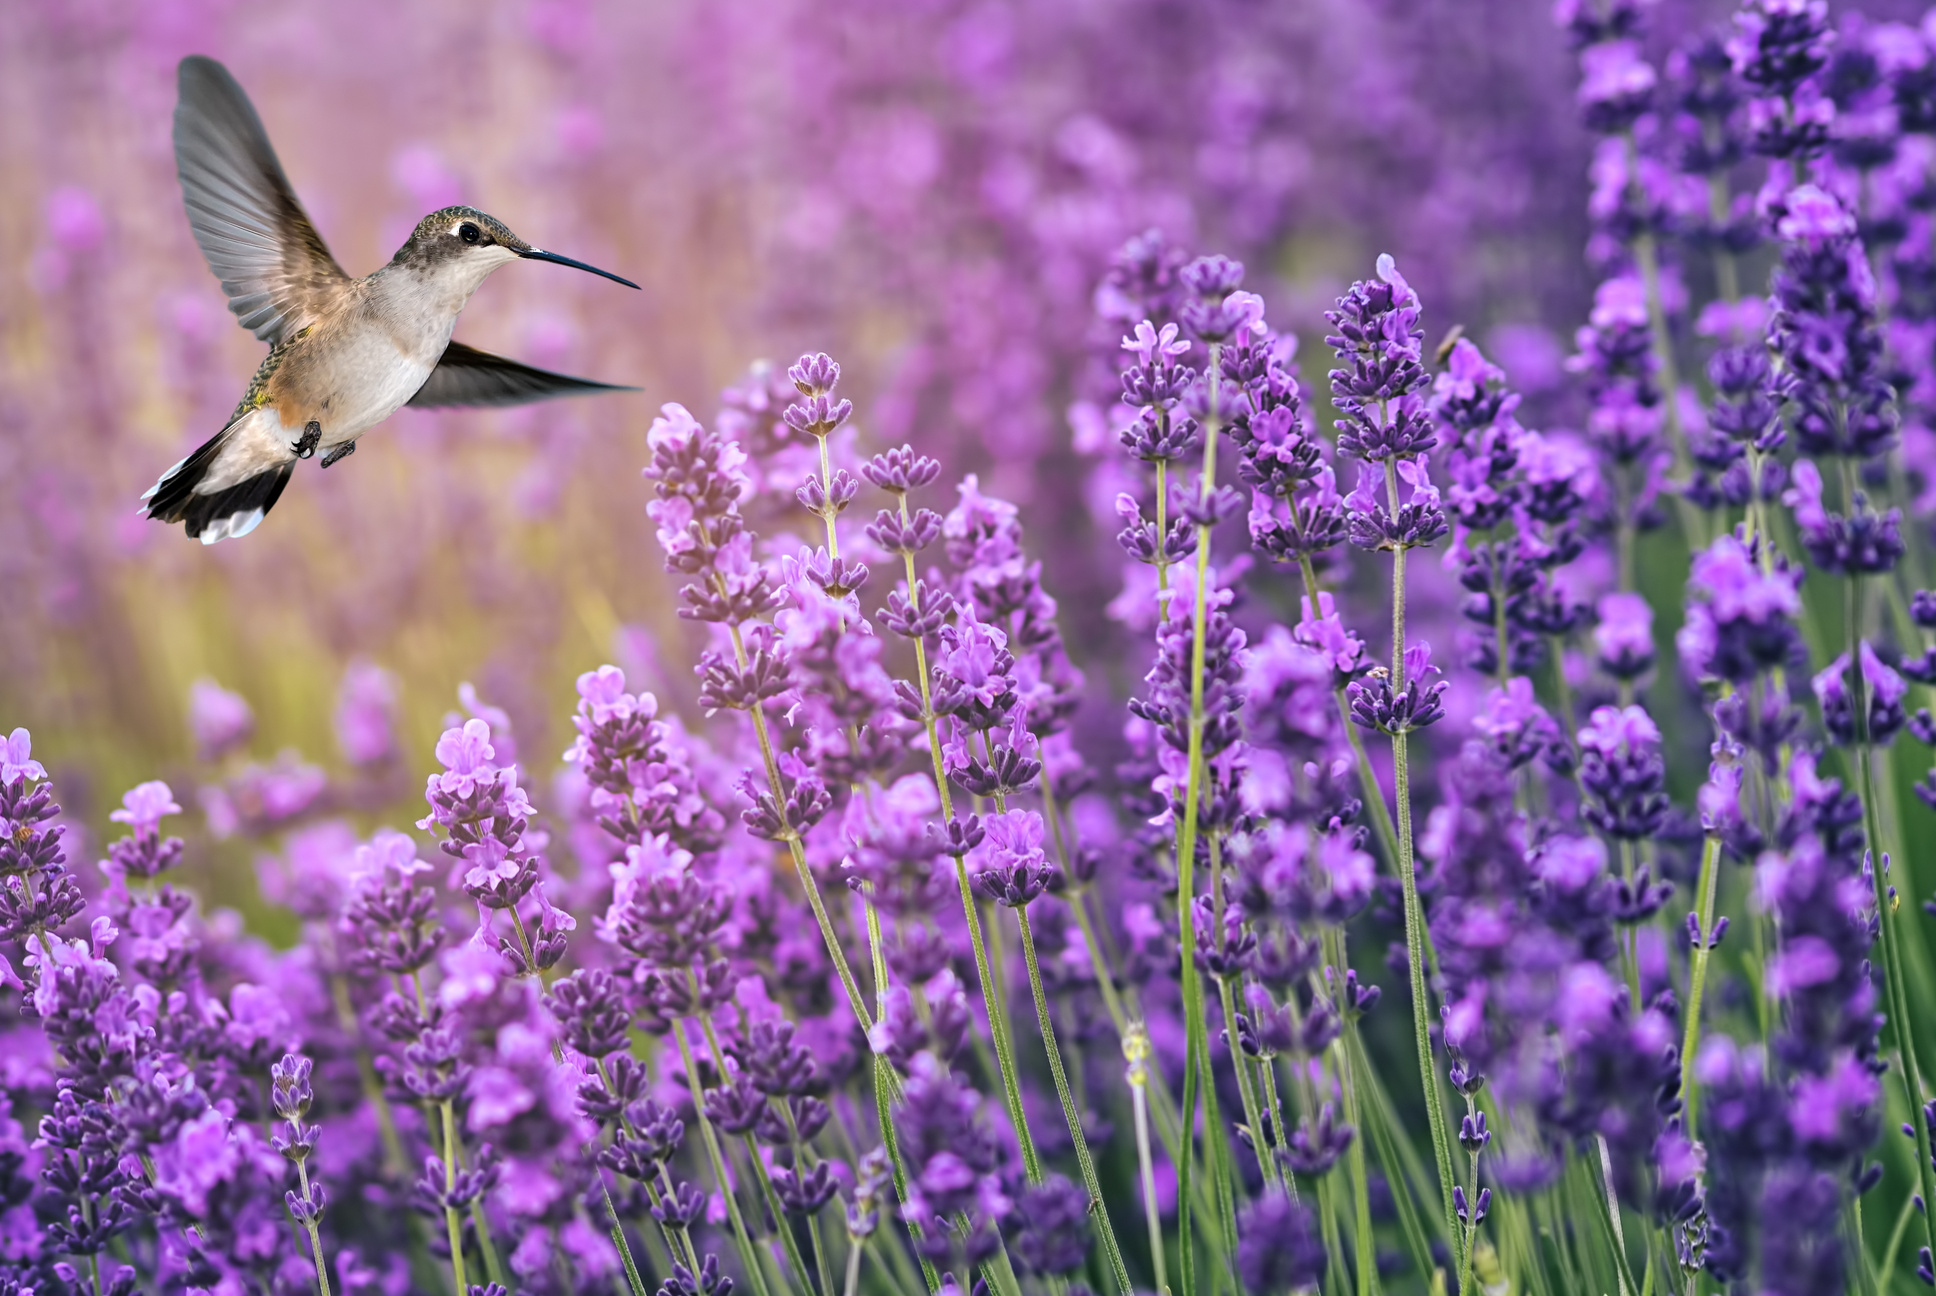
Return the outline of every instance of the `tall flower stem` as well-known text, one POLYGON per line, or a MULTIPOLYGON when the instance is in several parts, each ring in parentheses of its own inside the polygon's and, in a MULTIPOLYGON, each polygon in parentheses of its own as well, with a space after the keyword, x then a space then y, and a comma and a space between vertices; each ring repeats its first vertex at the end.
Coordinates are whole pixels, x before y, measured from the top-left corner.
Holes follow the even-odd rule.
MULTIPOLYGON (((312 1215, 304 1221, 314 1263, 320 1296, 331 1296, 331 1287, 318 1226, 312 1215)), ((309 1180, 304 1162, 300 1159, 296 1162, 303 1199, 310 1200, 309 1180)))
POLYGON ((1688 1004, 1681 1057, 1681 1093, 1685 1112, 1684 1121, 1688 1138, 1694 1137, 1698 1107, 1693 1060, 1699 1039, 1704 986, 1711 954, 1717 885, 1717 866, 1721 843, 1717 835, 1710 834, 1705 838, 1697 882, 1697 900, 1701 937, 1691 954, 1688 1004))
MULTIPOLYGON (((1357 1278, 1357 1296, 1370 1296, 1376 1266, 1375 1243, 1372 1231, 1367 1167, 1362 1137, 1353 1137, 1347 1150, 1347 1164, 1353 1196, 1355 1261, 1357 1278)), ((1358 1048, 1358 1014, 1354 1011, 1341 1012, 1343 1031, 1338 1045, 1337 1064, 1346 1123, 1355 1130, 1363 1130, 1356 1079, 1355 1054, 1358 1048)), ((1341 982, 1349 966, 1344 929, 1328 925, 1321 934, 1328 962, 1336 969, 1341 982)), ((1282 1139, 1282 1117, 1276 1114, 1274 1122, 1282 1139)), ((1394 1193, 1402 1190, 1400 1185, 1393 1185, 1394 1193)))
POLYGON ((1609 1245, 1612 1251, 1621 1296, 1636 1296, 1637 1287, 1633 1280, 1627 1255, 1624 1231, 1614 1178, 1610 1151, 1604 1136, 1595 1136, 1600 1173, 1600 1186, 1604 1194, 1604 1203, 1609 1229, 1609 1245))
MULTIPOLYGON (((1340 686, 1333 690, 1342 728, 1354 757, 1364 801, 1373 811, 1373 825, 1387 860, 1395 864, 1398 859, 1397 835, 1391 812, 1351 715, 1344 688, 1340 686)), ((1315 616, 1321 591, 1313 564, 1307 554, 1299 554, 1299 564, 1306 596, 1315 616)))
MULTIPOLYGON (((676 1040, 694 1108, 718 1191, 727 1208, 735 1243, 742 1265, 758 1296, 772 1296, 733 1189, 717 1134, 704 1108, 704 1097, 695 1060, 683 1024, 675 1021, 672 1031, 676 1040)), ((688 983, 694 998, 698 999, 696 981, 688 972, 688 983)))
MULTIPOLYGON (((1480 1155, 1477 1149, 1470 1149, 1468 1153, 1468 1186, 1466 1191, 1468 1214, 1462 1233, 1458 1289, 1461 1293, 1472 1290, 1475 1243, 1480 1222, 1478 1204, 1480 1155)), ((1471 1097, 1467 1096, 1466 1101, 1468 1117, 1474 1109, 1471 1097)))
MULTIPOLYGON (((1262 1104, 1251 1068, 1241 1049, 1233 1046, 1230 1050, 1230 1058, 1252 1139, 1252 1147, 1266 1186, 1279 1186, 1282 1182, 1281 1170, 1273 1153, 1265 1144, 1262 1104)), ((1213 835, 1210 840, 1212 907, 1216 922, 1221 922, 1225 907, 1221 836, 1213 835)), ((1218 988, 1219 1002, 1227 1030, 1233 1030, 1236 1019, 1235 993, 1230 977, 1214 976, 1218 988)), ((1282 1139, 1282 1130, 1277 1130, 1276 1137, 1282 1139)))
MULTIPOLYGON (((1108 1015, 1125 1050, 1129 1048, 1133 1017, 1140 1013, 1139 1005, 1125 1002, 1114 971, 1115 957, 1105 931, 1098 928, 1089 910, 1087 887, 1072 887, 1063 898, 1073 912, 1096 971, 1096 982, 1108 1015)), ((1154 1124, 1156 1133, 1172 1163, 1184 1152, 1175 1100, 1160 1074, 1151 1078, 1146 1069, 1144 1098, 1148 1117, 1154 1124)), ((1072 876, 1070 855, 1055 794, 1047 777, 1040 782, 1044 811, 1065 876, 1072 876)), ((1215 1252, 1223 1250, 1211 1202, 1199 1185, 1197 1208, 1206 1241, 1215 1252)))
MULTIPOLYGON (((1167 536, 1168 476, 1168 461, 1160 458, 1154 461, 1155 483, 1155 495, 1154 508, 1156 533, 1159 538, 1167 536)), ((1159 616, 1167 617, 1169 602, 1168 598, 1169 588, 1168 574, 1170 565, 1164 545, 1159 543, 1156 548, 1154 559, 1158 593, 1159 616)), ((1167 413, 1161 415, 1167 427, 1167 413)))
POLYGON ((465 1296, 469 1289, 466 1277, 462 1230, 457 1208, 449 1203, 449 1196, 455 1192, 457 1171, 455 1122, 453 1107, 448 1098, 439 1103, 444 1148, 446 1205, 445 1213, 455 1289, 459 1296, 465 1296))
MULTIPOLYGON (((1282 1185, 1282 1173, 1272 1148, 1267 1143, 1262 1103, 1250 1065, 1239 1049, 1231 1049, 1231 1059, 1247 1124, 1251 1133, 1251 1145, 1264 1183, 1268 1186, 1282 1185)), ((1216 976, 1215 980, 1224 1021, 1235 1024, 1236 1019, 1235 993, 1229 977, 1216 976)), ((1272 1133, 1280 1140, 1283 1135, 1281 1130, 1274 1129, 1272 1133)))
MULTIPOLYGON (((881 1141, 888 1157, 897 1200, 905 1207, 907 1198, 906 1175, 892 1119, 892 1095, 898 1087, 891 1063, 883 1056, 876 1054, 872 1056, 871 1085, 881 1141)), ((866 908, 869 954, 878 995, 885 993, 888 982, 883 936, 877 909, 871 901, 872 883, 863 888, 870 894, 866 908)), ((923 1279, 931 1295, 939 1290, 939 1276, 925 1256, 919 1256, 918 1245, 922 1236, 921 1224, 903 1216, 911 1240, 916 1243, 923 1279)), ((904 1263, 905 1255, 897 1247, 890 1252, 904 1263)))
POLYGON ((1391 1186, 1401 1232, 1421 1272, 1431 1271, 1431 1248, 1426 1231, 1428 1216, 1421 1215, 1411 1184, 1425 1180, 1425 1170, 1399 1116, 1376 1071, 1372 1067, 1361 1033, 1346 1033, 1346 1044, 1352 1050, 1353 1073, 1365 1117, 1382 1167, 1391 1186))
POLYGON ((1337 1282, 1342 1286, 1347 1272, 1339 1229, 1335 1201, 1336 1177, 1328 1172, 1318 1177, 1313 1187, 1318 1202, 1321 1236, 1329 1270, 1338 1275, 1337 1282))
MULTIPOLYGON (((794 1280, 800 1284, 802 1291, 812 1296, 814 1287, 788 1218, 779 1201, 752 1135, 747 1133, 745 1143, 753 1174, 767 1210, 771 1214, 794 1280)), ((710 1012, 700 1012, 699 1021, 711 1056, 716 1060, 725 1058, 710 1012)), ((791 1114, 781 1105, 781 1112, 788 1126, 792 1125, 791 1114)), ((799 1168, 804 1173, 806 1167, 802 1159, 799 1168)))
MULTIPOLYGON (((508 1286, 505 1275, 490 1229, 481 1195, 471 1201, 469 1211, 483 1260, 488 1280, 501 1286, 508 1286)), ((458 1151, 462 1152, 462 1144, 460 1140, 458 1151)))
MULTIPOLYGON (((1888 855, 1881 848, 1871 752, 1868 689, 1859 648, 1861 600, 1860 578, 1852 574, 1846 578, 1846 634, 1854 684, 1853 703, 1857 729, 1857 753, 1865 829, 1868 836, 1872 881, 1885 962, 1884 981, 1897 1040, 1906 1105, 1917 1143, 1917 1167, 1921 1195, 1925 1202, 1936 1202, 1936 1168, 1932 1168, 1929 1117, 1924 1105, 1922 1083, 1900 947, 1896 893, 1886 880, 1888 855)), ((1924 1210, 1926 1242, 1936 1255, 1936 1213, 1924 1210)))
MULTIPOLYGON (((1430 1005, 1425 976, 1424 921, 1416 883, 1409 781, 1408 734, 1392 734, 1399 876, 1401 881, 1409 979, 1412 996, 1415 1044, 1440 1188, 1447 1236, 1462 1249, 1451 1190, 1454 1180, 1453 1162, 1431 1046, 1429 1024, 1430 1005)), ((1395 695, 1405 685, 1406 547, 1393 549, 1393 576, 1392 687, 1395 695)), ((1389 507, 1395 517, 1399 511, 1395 462, 1384 461, 1389 507)))
MULTIPOLYGON (((979 913, 964 857, 956 856, 955 867, 958 888, 976 962, 979 987, 996 1054, 1005 1107, 1021 1149, 1025 1172, 1030 1182, 1040 1182, 1040 1164, 1023 1109, 1012 1042, 998 1002, 979 913)), ((921 715, 944 821, 953 821, 954 813, 949 783, 942 764, 941 748, 932 701, 930 673, 924 643, 918 636, 914 639, 917 681, 922 704, 921 715)), ((920 609, 919 589, 912 554, 904 554, 904 571, 910 606, 918 616, 920 609)), ((911 520, 904 493, 898 498, 903 525, 911 520)))
POLYGON ((1026 907, 1017 907, 1015 912, 1037 1016, 1052 1076, 1072 1140, 1084 1186, 1090 1197, 1090 1210, 1100 1225, 1098 1231, 1112 1272, 1122 1296, 1133 1296, 1134 1288, 1127 1273, 1083 1127, 1080 1112, 1069 1084, 1057 1042, 1026 907))
POLYGON ((1162 1225, 1156 1194, 1156 1183, 1150 1145, 1148 1111, 1145 1092, 1149 1073, 1147 1063, 1151 1051, 1147 1032, 1140 1021, 1132 1024, 1123 1037, 1123 1050, 1128 1064, 1126 1078, 1130 1088, 1146 1223, 1156 1290, 1160 1295, 1168 1292, 1162 1225))
POLYGON ((833 1296, 834 1290, 831 1267, 818 1215, 814 1214, 807 1218, 810 1242, 814 1253, 822 1296, 833 1296))
POLYGON ((862 1241, 850 1234, 846 1259, 842 1296, 857 1296, 859 1269, 863 1247, 862 1241))
MULTIPOLYGON (((796 872, 814 915, 826 948, 854 1014, 864 1033, 872 1027, 873 1021, 847 959, 798 835, 789 828, 785 841, 796 872)), ((756 701, 749 711, 755 730, 770 791, 776 805, 786 805, 786 795, 762 705, 756 701)), ((730 634, 737 664, 743 671, 748 664, 740 628, 733 625, 730 634)), ((723 580, 715 574, 714 579, 724 594, 723 580)))
POLYGON ((807 1296, 812 1296, 815 1289, 788 1218, 780 1202, 761 1158, 758 1146, 750 1133, 742 1137, 754 1178, 767 1211, 771 1215, 786 1258, 790 1277, 807 1296))
MULTIPOLYGON (((1235 1237, 1230 1171, 1220 1155, 1222 1132, 1216 1125, 1203 994, 1195 962, 1194 873, 1200 803, 1205 769, 1203 742, 1206 723, 1204 697, 1211 527, 1202 523, 1196 527, 1195 581, 1193 590, 1190 710, 1187 729, 1187 780, 1177 834, 1177 895, 1181 960, 1180 987, 1185 1018, 1186 1056, 1181 1125, 1186 1141, 1193 1128, 1200 1086, 1210 1121, 1206 1133, 1207 1151, 1227 1243, 1235 1237)), ((1218 402, 1220 347, 1212 344, 1206 369, 1208 401, 1205 414, 1203 457, 1198 499, 1206 504, 1215 492, 1217 443, 1220 434, 1218 402)), ((1180 1236, 1189 1237, 1190 1159, 1187 1155, 1178 1163, 1180 1236)), ((1196 1296, 1194 1265, 1188 1244, 1183 1247, 1181 1281, 1183 1296, 1196 1296)))
MULTIPOLYGON (((889 1088, 893 1081, 890 1062, 876 1054, 873 1069, 873 1090, 881 1139, 888 1156, 898 1202, 905 1208, 908 1199, 906 1173, 892 1119, 889 1088)), ((905 1224, 911 1240, 915 1243, 922 1278, 930 1295, 934 1296, 940 1289, 939 1275, 925 1255, 920 1254, 918 1247, 923 1235, 922 1225, 910 1218, 905 1218, 905 1224)), ((889 1247, 890 1255, 905 1258, 898 1247, 889 1247)))
POLYGON ((1017 1137, 1026 1176, 1030 1182, 1040 1182, 1042 1175, 1039 1157, 1029 1130, 1023 1108, 1012 1043, 1007 1031, 1004 1017, 992 998, 994 984, 978 911, 964 857, 955 857, 955 869, 964 912, 969 928, 986 1015, 995 1047, 1006 1109, 1017 1137))
MULTIPOLYGON (((837 520, 838 514, 833 505, 834 480, 827 434, 817 434, 822 490, 827 503, 819 513, 823 521, 829 559, 838 559, 840 555, 837 520)), ((881 953, 879 918, 875 903, 873 886, 869 882, 860 888, 872 962, 877 1008, 888 987, 886 965, 881 953)), ((859 751, 858 726, 850 721, 847 727, 850 750, 859 751)), ((847 632, 844 608, 837 617, 841 633, 847 632)), ((863 785, 855 782, 853 789, 856 796, 865 796, 863 785)), ((900 497, 905 508, 905 494, 900 497)))

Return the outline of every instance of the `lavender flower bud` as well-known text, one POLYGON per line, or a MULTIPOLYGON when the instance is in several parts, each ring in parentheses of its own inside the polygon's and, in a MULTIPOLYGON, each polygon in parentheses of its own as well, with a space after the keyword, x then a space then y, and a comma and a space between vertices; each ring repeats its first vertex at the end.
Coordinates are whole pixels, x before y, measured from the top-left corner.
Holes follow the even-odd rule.
POLYGON ((861 473, 872 484, 894 495, 905 495, 916 489, 932 484, 940 476, 941 466, 937 460, 917 454, 910 445, 905 445, 879 454, 862 466, 861 473))
POLYGON ((1257 1293, 1295 1291, 1317 1284, 1326 1264, 1324 1245, 1310 1208, 1292 1200, 1281 1189, 1269 1190, 1239 1213, 1236 1270, 1244 1291, 1257 1293))
MULTIPOLYGON (((657 1296, 730 1296, 734 1286, 733 1280, 719 1272, 717 1257, 710 1253, 705 1256, 697 1277, 682 1264, 674 1262, 671 1274, 658 1290, 657 1296)), ((679 1227, 688 1228, 699 1217, 695 1214, 677 1222, 679 1227)), ((687 1184, 681 1184, 681 1192, 692 1191, 696 1197, 698 1191, 687 1184)), ((661 1219, 664 1223, 673 1224, 674 1219, 661 1219)))
POLYGON ((1314 1121, 1308 1113, 1278 1154, 1293 1171, 1313 1176, 1324 1174, 1343 1156, 1355 1136, 1354 1128, 1340 1121, 1332 1104, 1325 1102, 1314 1121))
POLYGON ((1387 254, 1378 257, 1376 280, 1356 282, 1325 318, 1337 331, 1325 340, 1347 367, 1330 371, 1333 402, 1341 416, 1337 423, 1339 451, 1370 461, 1408 460, 1429 452, 1437 441, 1421 395, 1430 382, 1423 363, 1418 299, 1387 254))
POLYGON ((830 1162, 820 1161, 809 1172, 801 1173, 785 1168, 776 1168, 772 1174, 773 1186, 785 1210, 790 1214, 802 1216, 813 1216, 832 1199, 837 1188, 831 1174, 830 1162))
POLYGON ((1488 1128, 1486 1115, 1482 1110, 1468 1114, 1462 1118, 1458 1136, 1461 1146, 1470 1154, 1476 1155, 1488 1145, 1491 1139, 1491 1132, 1488 1128))
POLYGON ((1443 717, 1444 712, 1441 696, 1450 685, 1446 680, 1434 678, 1441 674, 1430 662, 1430 645, 1422 641, 1407 646, 1405 654, 1407 681, 1402 689, 1393 691, 1388 669, 1374 666, 1361 680, 1354 680, 1346 688, 1353 721, 1363 727, 1395 735, 1429 727, 1443 717))
POLYGON ((1060 1174, 1051 1174, 1038 1184, 1027 1187, 1018 1195, 1019 1227, 1010 1245, 1026 1271, 1041 1274, 1068 1274, 1083 1267, 1091 1240, 1088 1219, 1091 1204, 1083 1189, 1060 1174))

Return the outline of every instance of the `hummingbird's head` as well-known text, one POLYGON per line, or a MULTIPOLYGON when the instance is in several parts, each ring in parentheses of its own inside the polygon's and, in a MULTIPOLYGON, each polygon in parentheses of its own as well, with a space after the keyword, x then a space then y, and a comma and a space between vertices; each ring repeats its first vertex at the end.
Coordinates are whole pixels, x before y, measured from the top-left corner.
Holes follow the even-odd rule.
POLYGON ((519 259, 548 261, 573 267, 637 288, 635 283, 589 265, 530 245, 497 219, 472 207, 454 206, 435 211, 421 221, 395 259, 441 278, 455 281, 467 297, 494 269, 519 259))

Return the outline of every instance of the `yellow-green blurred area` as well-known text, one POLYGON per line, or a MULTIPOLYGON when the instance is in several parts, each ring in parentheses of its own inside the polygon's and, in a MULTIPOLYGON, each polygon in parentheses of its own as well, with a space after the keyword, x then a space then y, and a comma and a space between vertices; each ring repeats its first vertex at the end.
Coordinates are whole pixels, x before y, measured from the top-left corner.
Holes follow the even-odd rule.
POLYGON ((646 431, 661 402, 679 400, 704 419, 750 362, 826 349, 842 362, 867 451, 908 441, 1021 506, 1079 660, 1117 687, 1139 674, 1102 611, 1122 583, 1107 488, 1086 495, 1065 411, 1113 383, 1093 295, 1115 248, 1154 227, 1185 248, 1242 254, 1281 328, 1317 343, 1323 306, 1381 250, 1398 254, 1444 327, 1517 328, 1522 390, 1556 387, 1560 346, 1549 322, 1579 318, 1585 145, 1569 110, 1571 63, 1537 0, 1434 0, 1392 5, 1065 1, 539 0, 246 4, 225 0, 32 0, 0 7, 0 731, 26 725, 72 817, 98 835, 125 788, 160 776, 189 808, 190 869, 220 867, 219 900, 255 906, 244 876, 254 847, 205 841, 192 798, 217 772, 197 762, 185 716, 192 682, 213 679, 254 708, 253 759, 291 750, 341 775, 333 718, 346 667, 367 660, 395 676, 400 754, 378 796, 353 799, 359 827, 411 821, 435 740, 464 682, 510 716, 531 783, 541 790, 569 736, 574 676, 633 648, 670 706, 692 714, 688 637, 645 515, 646 431), (537 365, 642 390, 490 413, 404 411, 326 473, 311 459, 255 534, 206 548, 136 514, 141 491, 223 424, 263 352, 233 320, 187 229, 170 145, 176 62, 190 52, 222 59, 254 100, 290 178, 332 253, 352 275, 383 265, 425 212, 459 201, 488 211, 530 242, 637 280, 640 292, 558 266, 517 263, 487 281, 457 325, 458 340, 537 365))

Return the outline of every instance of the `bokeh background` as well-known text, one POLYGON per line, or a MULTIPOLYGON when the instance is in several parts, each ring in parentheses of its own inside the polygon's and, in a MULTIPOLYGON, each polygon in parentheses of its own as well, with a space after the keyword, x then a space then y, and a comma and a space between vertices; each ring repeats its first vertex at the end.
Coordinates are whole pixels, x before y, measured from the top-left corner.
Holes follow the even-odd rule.
MULTIPOLYGON (((1543 0, 515 0, 249 4, 207 0, 24 0, 0 6, 0 729, 29 725, 76 823, 99 826, 122 789, 143 778, 256 790, 244 818, 310 795, 367 820, 407 818, 444 717, 464 705, 502 709, 540 783, 564 745, 575 674, 610 659, 690 714, 689 642, 674 617, 644 513, 645 430, 661 401, 680 400, 705 418, 753 362, 823 348, 843 360, 865 447, 911 442, 1022 505, 1078 658, 1099 695, 1121 691, 1148 651, 1127 652, 1106 608, 1121 584, 1113 517, 1082 452, 1106 378, 1093 295, 1113 250, 1151 226, 1187 248, 1239 255, 1278 322, 1320 352, 1323 307, 1382 250, 1395 254, 1427 304, 1433 337, 1456 322, 1484 342, 1528 395, 1527 422, 1568 417, 1562 358, 1591 295, 1583 261, 1589 141, 1575 122, 1573 62, 1543 0), (487 209, 528 239, 639 280, 640 294, 554 266, 514 266, 487 283, 458 326, 461 340, 549 367, 640 387, 643 393, 491 413, 400 413, 329 474, 303 469, 266 526, 246 540, 206 549, 136 515, 135 501, 162 469, 219 427, 261 354, 229 316, 183 218, 169 140, 176 60, 193 51, 222 58, 250 92, 322 236, 352 274, 381 265, 424 212, 458 200, 487 209), (188 704, 196 680, 218 681, 253 709, 252 736, 219 768, 197 757, 188 704), (337 722, 347 675, 364 708, 394 717, 395 753, 352 774, 337 722)), ((241 839, 191 852, 233 903, 259 915, 241 839)), ((1672 4, 1682 29, 1706 11, 1672 4)))

